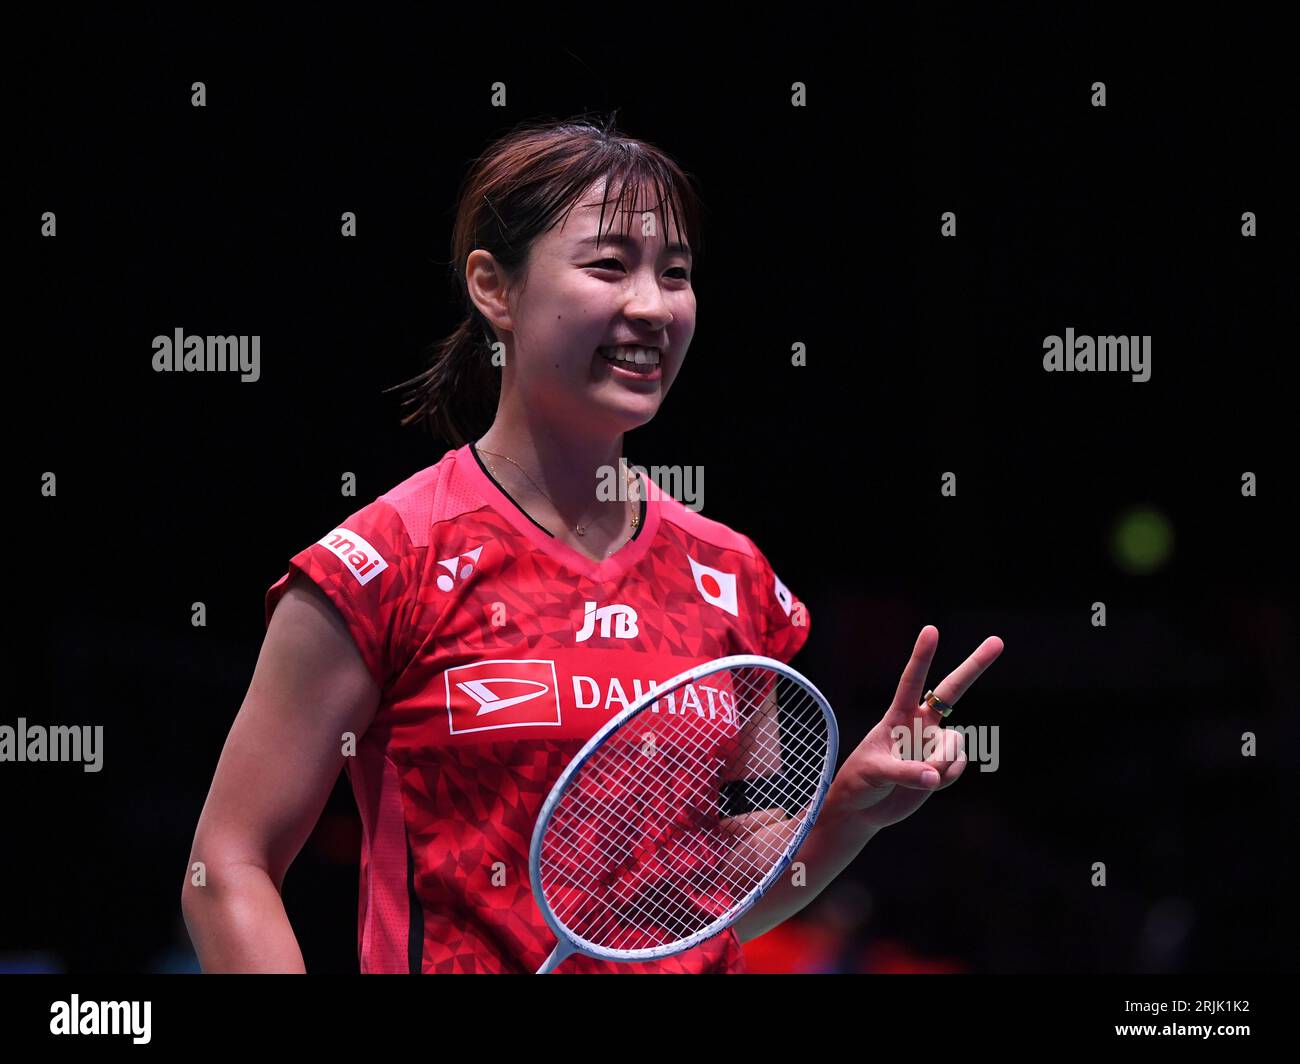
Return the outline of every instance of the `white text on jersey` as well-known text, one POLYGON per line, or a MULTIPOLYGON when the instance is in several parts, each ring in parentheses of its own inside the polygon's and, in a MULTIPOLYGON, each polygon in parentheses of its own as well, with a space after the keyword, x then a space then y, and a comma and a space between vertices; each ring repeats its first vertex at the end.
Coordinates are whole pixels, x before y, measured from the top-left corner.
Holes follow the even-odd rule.
POLYGON ((584 622, 582 627, 576 635, 576 642, 582 643, 591 637, 599 622, 599 638, 611 638, 628 639, 636 637, 639 633, 637 612, 633 607, 623 604, 618 604, 597 608, 597 603, 589 600, 585 605, 584 622))

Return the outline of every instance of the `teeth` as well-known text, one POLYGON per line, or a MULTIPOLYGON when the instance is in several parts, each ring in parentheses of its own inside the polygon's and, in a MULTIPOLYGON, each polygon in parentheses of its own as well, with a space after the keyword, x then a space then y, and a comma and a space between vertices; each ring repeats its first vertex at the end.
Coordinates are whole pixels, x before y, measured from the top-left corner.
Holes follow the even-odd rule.
POLYGON ((602 356, 612 361, 617 361, 638 364, 658 365, 660 361, 660 352, 653 348, 630 347, 623 346, 615 348, 604 347, 600 349, 602 356))

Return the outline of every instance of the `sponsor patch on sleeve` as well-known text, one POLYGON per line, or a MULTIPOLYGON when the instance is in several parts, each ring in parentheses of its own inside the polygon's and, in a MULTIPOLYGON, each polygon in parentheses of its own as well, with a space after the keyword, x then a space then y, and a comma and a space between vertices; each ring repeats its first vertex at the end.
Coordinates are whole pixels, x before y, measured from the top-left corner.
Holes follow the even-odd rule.
POLYGON ((364 585, 388 568, 388 564, 374 547, 363 537, 343 527, 338 527, 320 539, 318 543, 338 556, 360 584, 364 585))

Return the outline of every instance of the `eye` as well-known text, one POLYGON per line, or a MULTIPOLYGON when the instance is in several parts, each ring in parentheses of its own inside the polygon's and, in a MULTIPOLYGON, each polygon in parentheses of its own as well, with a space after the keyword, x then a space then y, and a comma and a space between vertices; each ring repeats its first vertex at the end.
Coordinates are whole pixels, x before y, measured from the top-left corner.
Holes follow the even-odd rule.
MULTIPOLYGON (((588 268, 624 268, 621 260, 614 258, 608 258, 588 264, 588 268)), ((678 275, 674 279, 689 281, 690 277, 685 267, 673 267, 670 272, 675 271, 678 275)))

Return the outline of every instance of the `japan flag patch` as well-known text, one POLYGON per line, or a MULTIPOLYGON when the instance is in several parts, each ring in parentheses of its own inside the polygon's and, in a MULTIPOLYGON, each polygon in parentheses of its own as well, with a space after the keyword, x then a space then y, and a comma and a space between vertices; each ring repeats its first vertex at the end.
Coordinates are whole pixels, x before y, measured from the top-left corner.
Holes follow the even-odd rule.
POLYGON ((703 598, 710 603, 730 613, 734 616, 738 616, 738 610, 736 588, 736 575, 700 563, 688 554, 696 586, 703 598))
POLYGON ((787 617, 790 615, 793 603, 792 596, 789 590, 773 572, 774 580, 774 592, 777 600, 787 617))

